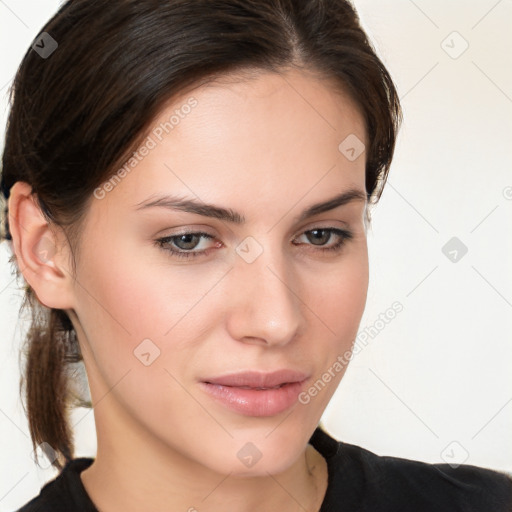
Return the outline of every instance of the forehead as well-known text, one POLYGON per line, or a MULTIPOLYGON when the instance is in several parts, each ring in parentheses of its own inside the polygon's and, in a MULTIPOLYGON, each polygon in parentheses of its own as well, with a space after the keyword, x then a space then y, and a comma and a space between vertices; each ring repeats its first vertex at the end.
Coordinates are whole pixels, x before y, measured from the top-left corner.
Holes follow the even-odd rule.
MULTIPOLYGON (((157 126, 169 119, 173 112, 179 111, 191 97, 197 98, 198 106, 192 113, 196 121, 188 124, 198 136, 197 129, 202 122, 210 125, 216 119, 226 122, 226 126, 236 123, 237 129, 251 128, 256 126, 258 130, 270 134, 288 127, 288 132, 294 134, 305 132, 312 138, 315 131, 323 134, 330 131, 331 135, 342 136, 350 132, 355 134, 366 144, 365 124, 361 110, 342 84, 313 72, 294 68, 279 73, 259 70, 243 71, 211 78, 207 83, 177 96, 163 108, 152 125, 157 126), (310 124, 295 124, 296 119, 310 124), (265 126, 258 125, 263 122, 265 126)), ((187 122, 173 128, 175 134, 187 135, 187 122)), ((209 134, 210 138, 221 131, 223 124, 217 123, 215 132, 209 134)))
POLYGON ((235 207, 238 200, 237 209, 244 211, 244 205, 262 206, 266 199, 271 202, 287 200, 295 202, 311 190, 315 199, 351 187, 364 188, 365 154, 354 160, 347 159, 339 145, 350 136, 366 142, 364 122, 359 110, 350 97, 331 82, 308 73, 293 70, 282 74, 262 72, 241 76, 223 76, 178 96, 165 106, 154 120, 141 147, 149 147, 130 169, 126 176, 105 199, 135 205, 152 194, 165 192, 190 196, 235 207))

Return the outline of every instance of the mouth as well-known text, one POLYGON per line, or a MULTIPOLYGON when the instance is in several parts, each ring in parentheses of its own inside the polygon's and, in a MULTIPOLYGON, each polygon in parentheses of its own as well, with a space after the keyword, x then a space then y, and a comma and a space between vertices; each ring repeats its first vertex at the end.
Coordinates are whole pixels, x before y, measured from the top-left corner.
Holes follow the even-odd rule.
POLYGON ((267 389, 273 389, 285 385, 303 381, 309 375, 299 371, 288 369, 284 369, 271 372, 265 372, 249 371, 232 374, 228 374, 217 377, 205 379, 204 382, 212 384, 218 384, 223 386, 254 389, 256 388, 267 389))
POLYGON ((239 389, 244 389, 261 390, 274 389, 278 389, 285 385, 289 384, 291 383, 282 383, 282 384, 272 387, 261 387, 241 386, 225 386, 228 387, 235 387, 239 389))
POLYGON ((308 376, 302 373, 287 371, 282 371, 271 373, 263 373, 247 372, 225 376, 200 382, 200 386, 211 399, 236 413, 248 416, 260 417, 273 416, 281 413, 291 408, 297 401, 299 395, 308 376))

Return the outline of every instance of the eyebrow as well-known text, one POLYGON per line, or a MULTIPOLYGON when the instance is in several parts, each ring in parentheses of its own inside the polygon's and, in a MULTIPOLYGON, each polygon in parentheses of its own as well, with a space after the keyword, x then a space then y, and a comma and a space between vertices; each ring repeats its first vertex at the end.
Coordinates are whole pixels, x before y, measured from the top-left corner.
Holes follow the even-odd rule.
MULTIPOLYGON (((217 219, 239 225, 245 224, 246 220, 244 216, 236 211, 212 204, 208 204, 192 199, 168 195, 162 195, 152 199, 151 197, 135 205, 137 210, 142 210, 157 207, 186 212, 217 219)), ((341 206, 357 201, 361 201, 366 202, 367 198, 366 193, 358 189, 350 189, 327 200, 312 205, 305 209, 295 220, 300 222, 318 214, 329 211, 341 206)))

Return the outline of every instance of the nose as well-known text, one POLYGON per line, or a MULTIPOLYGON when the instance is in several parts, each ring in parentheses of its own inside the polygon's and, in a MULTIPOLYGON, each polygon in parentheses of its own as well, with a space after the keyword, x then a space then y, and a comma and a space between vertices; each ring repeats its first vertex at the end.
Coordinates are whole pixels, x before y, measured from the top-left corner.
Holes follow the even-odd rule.
POLYGON ((226 313, 227 327, 233 339, 255 344, 282 346, 293 340, 301 327, 303 319, 302 310, 304 303, 300 296, 300 283, 293 266, 280 249, 271 250, 267 246, 255 260, 249 263, 238 255, 235 259, 234 269, 230 272, 229 297, 228 309, 226 313))

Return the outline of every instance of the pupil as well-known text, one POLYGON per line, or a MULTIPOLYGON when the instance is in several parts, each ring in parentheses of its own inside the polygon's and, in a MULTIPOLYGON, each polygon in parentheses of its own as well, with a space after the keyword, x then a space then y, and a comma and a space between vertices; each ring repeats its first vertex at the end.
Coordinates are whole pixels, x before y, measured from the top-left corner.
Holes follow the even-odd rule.
POLYGON ((194 248, 195 243, 192 243, 192 241, 195 237, 195 235, 191 234, 184 234, 179 237, 178 242, 183 242, 186 244, 184 245, 190 244, 193 246, 191 247, 180 247, 183 249, 190 249, 194 248))
MULTIPOLYGON (((316 240, 319 241, 319 240, 324 242, 327 240, 322 240, 323 237, 325 239, 327 231, 323 229, 316 229, 311 232, 312 233, 313 233, 316 240), (320 236, 316 236, 319 234, 320 232, 320 236), (323 235, 323 236, 321 235, 322 233, 323 235)), ((327 235, 327 239, 328 237, 330 235, 327 235)))

